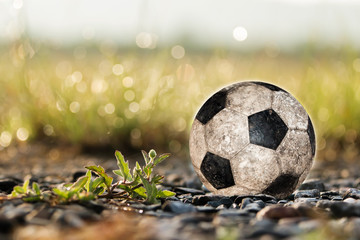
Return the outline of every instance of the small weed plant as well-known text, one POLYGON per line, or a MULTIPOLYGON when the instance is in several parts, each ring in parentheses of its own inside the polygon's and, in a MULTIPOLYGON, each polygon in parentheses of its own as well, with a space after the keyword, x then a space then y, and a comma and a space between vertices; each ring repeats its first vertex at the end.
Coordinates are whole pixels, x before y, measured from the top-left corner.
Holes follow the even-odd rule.
POLYGON ((29 186, 29 179, 25 180, 23 186, 15 186, 8 198, 20 198, 26 201, 50 201, 53 203, 66 203, 80 201, 89 201, 98 198, 116 198, 126 200, 131 200, 140 201, 151 204, 159 202, 159 199, 174 196, 174 192, 167 190, 162 190, 158 187, 162 182, 164 177, 153 173, 154 168, 171 155, 169 154, 163 154, 158 156, 154 149, 148 152, 142 151, 145 162, 145 164, 142 168, 137 161, 132 171, 129 169, 129 164, 119 150, 115 152, 117 163, 119 169, 113 171, 120 179, 113 184, 113 178, 107 174, 102 166, 86 166, 87 171, 85 175, 77 179, 76 183, 64 184, 52 189, 51 192, 46 191, 42 191, 37 183, 33 181, 31 189, 29 186))

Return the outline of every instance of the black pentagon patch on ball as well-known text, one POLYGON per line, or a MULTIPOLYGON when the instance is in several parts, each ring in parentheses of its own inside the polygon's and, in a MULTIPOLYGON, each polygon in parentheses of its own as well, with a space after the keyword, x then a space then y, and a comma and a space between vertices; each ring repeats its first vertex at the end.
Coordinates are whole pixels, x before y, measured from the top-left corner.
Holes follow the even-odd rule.
POLYGON ((258 145, 275 150, 278 147, 285 136, 288 130, 287 126, 275 111, 270 109, 253 114, 248 117, 249 129, 249 133, 250 143, 258 145))
POLYGON ((263 82, 257 82, 255 81, 251 83, 255 84, 260 85, 269 89, 273 91, 278 91, 287 92, 281 88, 271 84, 263 82))
POLYGON ((310 117, 308 117, 308 125, 307 132, 309 136, 310 143, 312 151, 312 155, 314 156, 315 155, 316 147, 315 138, 315 134, 314 130, 310 117))
POLYGON ((226 104, 227 90, 223 89, 211 96, 203 105, 198 112, 195 118, 203 124, 205 124, 210 120, 219 112, 223 109, 224 109, 226 104))
POLYGON ((200 169, 202 173, 207 180, 214 188, 219 189, 230 187, 234 185, 235 185, 231 169, 230 162, 229 160, 221 157, 209 152, 207 152, 201 164, 200 169))
POLYGON ((292 192, 295 188, 298 182, 298 180, 299 178, 290 174, 284 174, 277 177, 263 192, 265 194, 273 195, 277 195, 283 193, 288 193, 292 192))

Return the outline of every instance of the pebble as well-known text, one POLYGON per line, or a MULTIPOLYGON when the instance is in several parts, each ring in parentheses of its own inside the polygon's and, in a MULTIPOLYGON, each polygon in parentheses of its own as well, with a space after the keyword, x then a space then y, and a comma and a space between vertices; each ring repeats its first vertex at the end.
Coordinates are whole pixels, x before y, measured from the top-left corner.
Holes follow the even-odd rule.
POLYGON ((185 203, 178 201, 166 201, 162 206, 162 210, 166 212, 171 212, 177 214, 182 214, 186 213, 195 212, 196 210, 196 209, 193 205, 185 203))
POLYGON ((353 188, 349 188, 345 193, 343 196, 343 199, 349 198, 360 199, 360 190, 353 188))
POLYGON ((316 179, 312 179, 305 182, 300 185, 299 190, 309 190, 316 189, 320 191, 318 192, 323 192, 325 191, 325 187, 324 183, 320 180, 316 179))
POLYGON ((185 194, 190 193, 192 195, 204 195, 205 193, 204 191, 192 188, 182 187, 177 187, 173 189, 176 193, 185 194))
POLYGON ((272 206, 267 206, 258 212, 256 216, 258 220, 259 219, 265 219, 265 218, 277 220, 283 218, 299 217, 301 216, 300 212, 296 209, 292 207, 272 206))
POLYGON ((296 190, 294 193, 294 199, 301 198, 319 198, 320 196, 320 191, 317 189, 312 189, 310 190, 296 190))
POLYGON ((196 195, 198 196, 194 196, 192 203, 192 204, 197 205, 204 205, 208 203, 210 201, 217 201, 221 200, 224 196, 218 195, 196 195))
POLYGON ((208 201, 205 206, 211 206, 215 208, 220 207, 218 206, 224 205, 224 207, 229 208, 233 203, 233 201, 228 197, 224 197, 219 200, 217 201, 208 201))

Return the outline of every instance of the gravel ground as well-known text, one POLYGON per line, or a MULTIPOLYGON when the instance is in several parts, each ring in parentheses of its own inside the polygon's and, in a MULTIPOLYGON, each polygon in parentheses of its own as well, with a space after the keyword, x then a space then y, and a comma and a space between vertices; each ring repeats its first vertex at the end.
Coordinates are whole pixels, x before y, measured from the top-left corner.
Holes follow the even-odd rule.
MULTIPOLYGON (((204 189, 198 179, 191 171, 187 164, 174 157, 159 171, 166 175, 166 181, 162 187, 176 192, 176 196, 162 200, 160 204, 149 205, 139 202, 125 202, 115 199, 100 199, 85 203, 77 203, 53 206, 43 202, 27 203, 20 200, 0 201, 0 239, 207 239, 360 239, 360 193, 359 166, 339 161, 335 163, 316 163, 305 183, 291 195, 283 199, 277 199, 268 195, 243 195, 226 197, 211 194, 204 189)), ((92 156, 81 154, 81 149, 70 147, 60 148, 36 144, 13 147, 0 151, 0 197, 10 193, 14 185, 22 184, 23 176, 32 175, 31 181, 38 181, 43 191, 64 182, 71 182, 84 173, 84 165, 101 164, 109 171, 116 168, 116 161, 110 156, 92 156)), ((136 160, 140 155, 133 155, 136 160)))

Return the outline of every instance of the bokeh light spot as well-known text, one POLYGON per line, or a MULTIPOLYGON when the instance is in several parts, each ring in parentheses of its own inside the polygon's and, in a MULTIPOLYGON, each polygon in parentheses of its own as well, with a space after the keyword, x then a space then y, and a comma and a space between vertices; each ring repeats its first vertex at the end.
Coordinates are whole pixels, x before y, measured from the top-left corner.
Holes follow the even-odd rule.
POLYGON ((129 102, 134 100, 135 98, 135 92, 131 90, 127 90, 124 94, 124 96, 125 100, 129 102))
POLYGON ((234 39, 238 41, 242 41, 246 40, 248 36, 248 32, 247 31, 244 27, 238 26, 236 27, 235 27, 233 31, 233 35, 234 39))
POLYGON ((153 34, 146 32, 140 32, 136 37, 136 42, 137 46, 141 48, 145 48, 154 49, 156 46, 157 36, 153 34))
POLYGON ((129 88, 133 86, 134 82, 133 78, 132 78, 128 76, 124 78, 122 82, 124 87, 125 87, 129 88))
POLYGON ((102 93, 106 91, 108 89, 108 85, 106 81, 103 79, 94 79, 91 84, 91 91, 96 94, 102 93))
POLYGON ((140 108, 139 104, 136 102, 132 102, 131 104, 130 102, 129 109, 130 111, 134 113, 138 112, 140 108))
POLYGON ((52 125, 48 124, 47 124, 43 127, 43 131, 45 135, 50 136, 54 135, 54 129, 52 125))
POLYGON ((110 103, 109 103, 105 105, 104 110, 106 114, 113 114, 115 112, 115 108, 114 104, 110 103))
POLYGON ((112 70, 113 74, 118 76, 122 74, 123 74, 124 70, 124 69, 123 65, 119 64, 115 64, 114 66, 113 64, 112 70))
POLYGON ((17 138, 21 141, 26 141, 28 139, 29 135, 29 131, 25 128, 22 127, 18 129, 16 133, 17 138))
POLYGON ((177 45, 173 47, 172 46, 171 53, 172 57, 176 59, 182 59, 185 55, 185 51, 184 47, 180 46, 181 45, 177 45))
POLYGON ((78 113, 80 111, 80 107, 81 107, 80 103, 76 101, 75 101, 73 102, 69 105, 70 112, 71 111, 73 113, 78 113))
POLYGON ((6 131, 3 131, 0 136, 0 144, 2 147, 6 147, 9 146, 12 140, 12 136, 10 132, 6 131))

